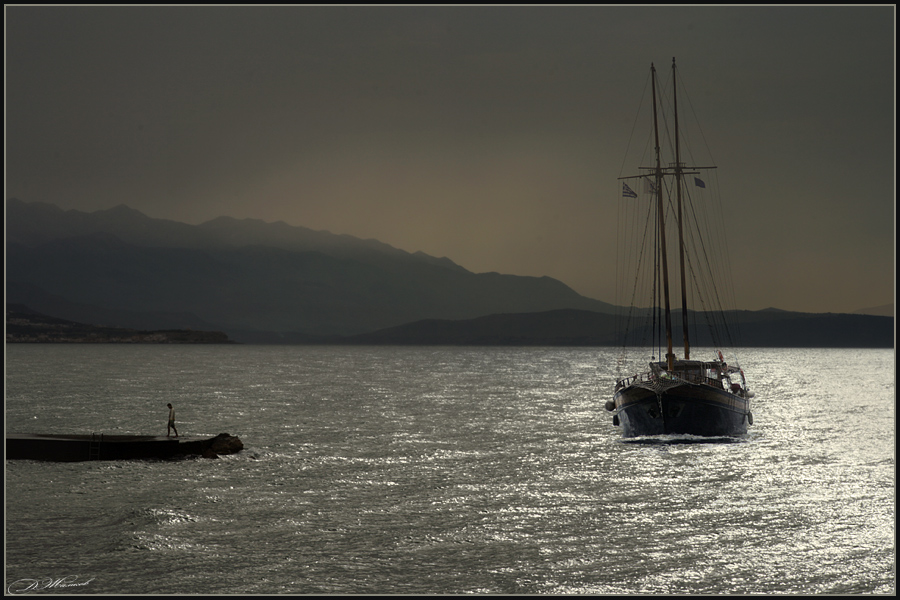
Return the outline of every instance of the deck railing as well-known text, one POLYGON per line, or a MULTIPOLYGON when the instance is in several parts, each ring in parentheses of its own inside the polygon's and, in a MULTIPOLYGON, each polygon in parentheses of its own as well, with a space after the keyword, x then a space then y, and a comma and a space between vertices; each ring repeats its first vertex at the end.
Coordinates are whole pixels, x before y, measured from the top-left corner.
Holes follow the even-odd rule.
MULTIPOLYGON (((691 383, 708 385, 712 387, 720 387, 727 390, 728 380, 720 378, 711 378, 702 373, 695 371, 688 370, 672 373, 665 371, 661 371, 658 373, 651 371, 640 373, 618 380, 616 389, 629 386, 635 383, 656 381, 662 379, 679 380, 691 383)), ((733 388, 728 391, 734 391, 733 388)))

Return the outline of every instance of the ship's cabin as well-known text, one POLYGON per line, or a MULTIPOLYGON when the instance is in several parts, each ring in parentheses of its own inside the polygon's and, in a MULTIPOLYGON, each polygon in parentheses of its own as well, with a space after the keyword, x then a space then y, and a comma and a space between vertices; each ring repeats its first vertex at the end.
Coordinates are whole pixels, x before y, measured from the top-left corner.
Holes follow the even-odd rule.
POLYGON ((739 367, 729 365, 723 361, 676 360, 672 371, 668 370, 667 362, 650 362, 650 378, 675 378, 694 383, 700 383, 716 387, 720 387, 735 394, 742 395, 746 389, 746 383, 739 367))

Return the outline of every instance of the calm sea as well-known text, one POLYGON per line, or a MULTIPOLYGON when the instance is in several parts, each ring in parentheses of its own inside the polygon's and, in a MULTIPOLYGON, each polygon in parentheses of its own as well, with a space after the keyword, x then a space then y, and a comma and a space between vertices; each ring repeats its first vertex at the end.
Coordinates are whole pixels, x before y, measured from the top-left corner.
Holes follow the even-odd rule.
POLYGON ((43 593, 137 594, 372 593, 392 594, 891 593, 895 590, 895 382, 893 350, 747 349, 739 357, 755 396, 754 425, 747 437, 727 443, 696 443, 678 438, 626 444, 603 406, 614 388, 614 349, 513 348, 50 345, 6 345, 6 432, 165 435, 168 401, 176 407, 179 433, 195 437, 228 432, 243 439, 245 451, 216 460, 124 461, 69 463, 6 461, 6 592, 51 584, 43 593))

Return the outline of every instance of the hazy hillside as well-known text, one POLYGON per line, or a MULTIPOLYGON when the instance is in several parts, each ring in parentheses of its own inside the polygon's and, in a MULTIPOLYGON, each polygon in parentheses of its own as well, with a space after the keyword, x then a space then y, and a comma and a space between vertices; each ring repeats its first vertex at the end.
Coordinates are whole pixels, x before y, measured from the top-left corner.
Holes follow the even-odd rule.
POLYGON ((363 240, 350 236, 288 225, 282 222, 269 223, 254 219, 238 219, 222 216, 197 226, 164 219, 154 219, 124 205, 91 213, 74 210, 64 210, 47 203, 25 202, 14 198, 7 201, 7 243, 34 246, 54 240, 103 233, 110 234, 137 246, 201 249, 241 247, 251 245, 263 245, 295 251, 319 251, 330 255, 355 258, 383 263, 385 258, 434 264, 464 270, 446 258, 438 259, 421 253, 411 254, 375 240, 363 240))
MULTIPOLYGON (((622 345, 624 341, 623 329, 616 327, 616 316, 580 310, 558 310, 529 314, 502 314, 467 320, 425 320, 366 334, 346 338, 343 343, 415 345, 536 345, 559 346, 609 346, 622 345)), ((761 311, 731 311, 728 320, 732 324, 734 345, 738 347, 807 347, 886 348, 894 346, 894 323, 892 317, 844 314, 815 314, 765 310, 761 311)), ((691 334, 695 348, 720 346, 710 336, 708 330, 699 328, 691 334)), ((651 339, 640 325, 630 332, 629 339, 651 339)), ((703 313, 693 313, 694 320, 704 322, 703 313)), ((677 325, 675 335, 680 340, 681 328, 677 325)), ((730 347, 731 343, 722 343, 721 347, 730 347)))
POLYGON ((887 316, 894 317, 894 304, 888 304, 884 305, 856 310, 853 314, 873 315, 882 316, 887 316))
POLYGON ((225 334, 220 332, 174 329, 152 331, 120 328, 102 327, 60 319, 36 312, 26 306, 18 304, 6 304, 6 343, 87 343, 176 344, 222 344, 231 342, 225 334))
POLYGON ((555 345, 576 346, 589 345, 606 346, 615 345, 615 315, 577 310, 557 310, 539 313, 499 314, 468 320, 425 320, 366 334, 349 337, 345 342, 361 344, 434 345, 555 345))
POLYGON ((19 302, 41 312, 67 319, 103 325, 148 328, 185 327, 201 322, 206 328, 225 331, 240 341, 236 332, 295 332, 320 335, 362 333, 424 319, 465 319, 498 313, 534 312, 567 308, 606 312, 612 308, 608 304, 581 296, 555 279, 470 272, 447 259, 408 253, 379 242, 261 221, 219 218, 197 226, 151 218, 124 206, 93 213, 62 210, 55 206, 12 199, 7 202, 7 302, 19 302))

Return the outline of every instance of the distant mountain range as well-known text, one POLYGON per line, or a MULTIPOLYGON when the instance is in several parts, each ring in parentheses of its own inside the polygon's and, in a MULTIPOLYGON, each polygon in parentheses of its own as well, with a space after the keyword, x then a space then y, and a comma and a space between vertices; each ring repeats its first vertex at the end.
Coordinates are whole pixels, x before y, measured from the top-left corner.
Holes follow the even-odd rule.
MULTIPOLYGON (((6 300, 53 317, 100 326, 148 330, 184 329, 225 332, 232 340, 254 343, 335 343, 616 345, 615 306, 580 295, 556 279, 470 272, 449 259, 402 251, 383 243, 277 223, 221 217, 197 226, 149 217, 125 206, 89 213, 12 199, 7 201, 6 300)), ((746 346, 893 346, 893 319, 889 317, 795 313, 773 310, 735 312, 737 319, 750 325, 750 338, 741 337, 746 346)))
POLYGON ((237 340, 365 333, 422 319, 468 319, 496 313, 536 312, 567 308, 604 312, 612 311, 612 305, 585 297, 555 279, 471 272, 447 259, 405 252, 380 242, 276 223, 221 217, 197 226, 149 217, 125 206, 89 213, 12 199, 7 201, 7 300, 49 315, 80 322, 143 329, 191 328, 224 331, 237 340))

